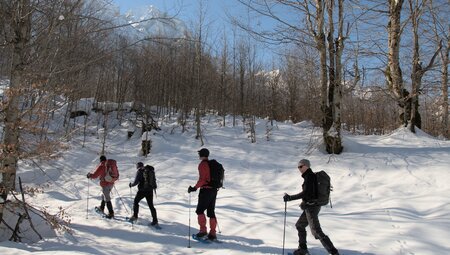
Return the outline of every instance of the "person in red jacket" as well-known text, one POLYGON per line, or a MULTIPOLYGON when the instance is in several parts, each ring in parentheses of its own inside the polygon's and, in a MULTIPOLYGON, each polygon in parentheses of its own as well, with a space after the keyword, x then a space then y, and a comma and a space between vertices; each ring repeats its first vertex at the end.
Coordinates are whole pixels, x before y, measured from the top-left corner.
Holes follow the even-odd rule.
POLYGON ((100 211, 103 213, 104 212, 105 204, 107 208, 109 213, 105 217, 109 219, 114 217, 114 213, 111 201, 111 194, 110 196, 113 186, 114 188, 114 182, 107 182, 104 178, 106 174, 106 164, 107 160, 105 156, 101 155, 103 156, 100 156, 100 163, 96 168, 94 172, 95 173, 89 173, 87 174, 87 178, 92 179, 100 178, 100 185, 102 189, 102 199, 100 207, 96 207, 96 210, 100 211))
POLYGON ((188 193, 193 192, 200 188, 199 197, 197 206, 196 211, 198 218, 198 223, 200 227, 199 232, 195 235, 199 238, 205 238, 206 234, 208 239, 212 240, 216 240, 216 230, 217 222, 215 214, 215 206, 217 194, 217 189, 209 186, 210 178, 210 170, 208 162, 209 150, 205 148, 198 151, 199 157, 201 161, 198 167, 199 175, 199 179, 194 187, 189 186, 188 193), (209 216, 210 230, 209 234, 208 234, 206 225, 207 221, 206 217, 204 213, 206 209, 207 213, 208 218, 209 216))

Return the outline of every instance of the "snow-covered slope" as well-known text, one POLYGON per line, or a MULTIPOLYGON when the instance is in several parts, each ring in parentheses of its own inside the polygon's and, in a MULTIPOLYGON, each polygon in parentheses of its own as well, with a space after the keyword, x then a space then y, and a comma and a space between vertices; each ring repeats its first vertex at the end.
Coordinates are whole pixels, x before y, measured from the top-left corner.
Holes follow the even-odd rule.
MULTIPOLYGON (((321 131, 308 123, 276 123, 268 137, 266 131, 269 124, 264 120, 257 120, 257 142, 251 144, 241 124, 232 128, 231 117, 225 127, 219 125, 219 117, 206 116, 202 123, 205 145, 211 152, 211 157, 221 162, 226 170, 225 188, 219 191, 216 210, 220 231, 218 237, 223 243, 205 245, 191 240, 191 248, 187 248, 189 243, 188 232, 194 233, 198 231, 195 212, 197 193, 187 194, 187 187, 196 183, 198 162, 197 151, 201 146, 193 127, 183 134, 174 119, 167 118, 161 123, 162 131, 150 133, 154 145, 148 158, 140 156, 141 133, 137 132, 131 139, 127 139, 128 124, 119 125, 118 120, 111 120, 110 127, 115 127, 107 136, 106 156, 118 160, 121 178, 113 191, 115 212, 119 219, 130 215, 135 189, 129 189, 128 184, 135 174, 134 164, 139 161, 155 166, 158 182, 157 196, 155 203, 162 229, 155 230, 146 226, 151 217, 145 201, 141 201, 140 222, 134 226, 123 221, 102 219, 91 210, 99 203, 100 191, 97 183, 86 180, 86 174, 96 166, 101 148, 95 124, 98 120, 94 112, 90 114, 91 124, 85 146, 81 147, 83 139, 82 129, 75 133, 62 157, 52 162, 20 162, 19 175, 25 185, 45 185, 44 193, 25 198, 37 207, 47 206, 49 211, 55 213, 62 207, 70 217, 73 234, 56 234, 46 230, 46 239, 29 245, 4 241, 0 243, 0 255, 19 254, 146 254, 281 254, 283 245, 284 204, 282 197, 285 192, 291 194, 299 192, 302 179, 296 167, 301 158, 311 159, 313 170, 326 170, 331 177, 334 188, 332 195, 333 208, 323 207, 320 216, 322 228, 342 254, 350 255, 369 254, 448 254, 450 247, 448 240, 450 225, 450 142, 438 140, 421 133, 413 134, 402 128, 387 136, 344 136, 345 151, 340 155, 326 155, 321 148, 321 131)), ((297 201, 288 202, 285 248, 290 251, 297 247, 297 233, 294 225, 301 212, 297 201)), ((313 255, 327 254, 319 241, 314 239, 308 230, 308 244, 313 255)), ((84 122, 80 116, 79 125, 84 122)))

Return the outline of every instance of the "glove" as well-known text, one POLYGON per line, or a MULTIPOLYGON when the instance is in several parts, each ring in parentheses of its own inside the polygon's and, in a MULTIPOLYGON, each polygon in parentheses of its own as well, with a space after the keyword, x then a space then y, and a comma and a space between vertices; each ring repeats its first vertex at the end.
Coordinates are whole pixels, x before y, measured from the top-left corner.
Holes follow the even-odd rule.
POLYGON ((292 201, 291 200, 291 196, 285 193, 285 195, 283 197, 284 202, 292 201))
POLYGON ((129 185, 130 189, 132 187, 132 183, 130 181, 129 185))
POLYGON ((92 173, 91 175, 91 173, 87 173, 87 177, 88 179, 91 178, 92 173))
POLYGON ((189 185, 188 192, 189 193, 194 192, 198 189, 197 188, 190 186, 189 185))

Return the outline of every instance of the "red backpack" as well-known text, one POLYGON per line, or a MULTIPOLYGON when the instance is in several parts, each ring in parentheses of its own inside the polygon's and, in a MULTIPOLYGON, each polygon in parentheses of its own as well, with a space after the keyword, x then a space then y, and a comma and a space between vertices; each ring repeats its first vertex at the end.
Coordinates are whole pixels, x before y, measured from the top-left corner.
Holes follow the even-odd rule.
POLYGON ((113 183, 119 179, 119 173, 116 160, 112 159, 108 159, 106 162, 106 170, 104 178, 105 181, 108 182, 113 183))

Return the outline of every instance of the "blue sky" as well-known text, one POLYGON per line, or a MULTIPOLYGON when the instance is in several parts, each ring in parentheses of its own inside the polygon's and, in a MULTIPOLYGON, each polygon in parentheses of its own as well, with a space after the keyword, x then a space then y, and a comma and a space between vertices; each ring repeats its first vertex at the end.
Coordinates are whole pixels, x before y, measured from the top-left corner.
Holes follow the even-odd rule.
MULTIPOLYGON (((185 22, 186 26, 194 31, 198 25, 199 21, 200 5, 200 1, 204 4, 203 9, 206 13, 203 30, 205 30, 210 44, 222 44, 222 38, 225 32, 229 40, 231 40, 232 34, 232 26, 227 15, 238 16, 246 18, 247 16, 247 12, 246 8, 236 0, 155 0, 113 0, 120 8, 120 13, 125 13, 129 10, 138 10, 152 5, 162 12, 166 12, 170 15, 174 15, 177 14, 177 18, 185 22)), ((266 49, 262 44, 256 42, 252 42, 259 45, 260 56, 266 60, 264 61, 272 62, 273 55, 271 51, 266 49)), ((257 20, 253 17, 250 21, 265 26, 270 26, 270 20, 257 20)), ((248 38, 248 34, 237 29, 237 33, 243 34, 244 36, 248 38)))
MULTIPOLYGON (((114 0, 115 3, 119 5, 122 14, 128 10, 139 9, 150 5, 154 6, 162 12, 166 12, 172 15, 179 13, 178 17, 189 25, 189 22, 197 23, 198 21, 199 8, 200 4, 198 0, 114 0)), ((228 12, 234 13, 239 12, 239 6, 236 0, 208 0, 203 2, 205 11, 207 12, 206 19, 207 22, 213 22, 216 26, 221 24, 228 26, 226 14, 228 12)), ((244 7, 240 7, 241 11, 244 7)))

